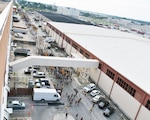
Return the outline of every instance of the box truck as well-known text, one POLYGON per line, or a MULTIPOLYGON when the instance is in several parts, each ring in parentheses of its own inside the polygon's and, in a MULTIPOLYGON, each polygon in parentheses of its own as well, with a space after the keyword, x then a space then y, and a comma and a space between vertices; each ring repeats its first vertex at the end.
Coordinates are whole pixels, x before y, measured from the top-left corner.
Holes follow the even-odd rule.
POLYGON ((59 93, 57 93, 56 89, 41 88, 34 88, 33 91, 33 101, 45 102, 54 101, 59 101, 61 98, 59 93))

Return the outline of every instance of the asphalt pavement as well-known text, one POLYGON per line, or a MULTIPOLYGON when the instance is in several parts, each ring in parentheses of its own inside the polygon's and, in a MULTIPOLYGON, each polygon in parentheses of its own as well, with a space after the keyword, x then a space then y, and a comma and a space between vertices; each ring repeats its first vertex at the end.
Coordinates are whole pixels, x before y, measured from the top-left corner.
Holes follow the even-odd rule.
POLYGON ((82 89, 84 85, 78 82, 76 77, 75 76, 71 84, 64 84, 64 86, 60 102, 55 104, 41 103, 37 103, 33 101, 32 100, 32 96, 20 97, 12 97, 8 98, 8 100, 12 100, 16 99, 19 100, 24 101, 26 105, 26 109, 22 110, 14 110, 13 114, 9 116, 11 117, 11 119, 17 118, 20 117, 27 117, 33 120, 80 120, 83 116, 83 120, 100 120, 98 119, 105 120, 121 120, 121 118, 118 114, 117 112, 108 118, 104 116, 103 115, 103 110, 100 110, 96 104, 94 107, 91 112, 90 109, 92 107, 93 103, 91 100, 92 100, 92 97, 88 94, 85 96, 82 91, 82 89), (75 87, 78 91, 77 96, 75 96, 72 103, 70 105, 70 102, 68 98, 68 95, 75 95, 76 93, 74 89, 75 87), (77 105, 76 101, 78 101, 81 97, 81 100, 77 105), (67 119, 66 117, 66 113, 68 113, 67 119), (79 115, 76 117, 77 113, 79 115), (60 104, 61 103, 63 104, 60 104))

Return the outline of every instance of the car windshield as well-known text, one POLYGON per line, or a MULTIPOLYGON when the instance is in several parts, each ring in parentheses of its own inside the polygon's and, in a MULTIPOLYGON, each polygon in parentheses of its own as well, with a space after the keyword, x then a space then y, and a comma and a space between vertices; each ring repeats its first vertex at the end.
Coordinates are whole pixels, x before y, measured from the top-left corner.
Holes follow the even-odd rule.
POLYGON ((22 102, 19 101, 19 104, 22 105, 22 102))
POLYGON ((91 86, 89 85, 87 85, 87 88, 91 88, 91 86))
POLYGON ((17 105, 23 104, 19 101, 12 101, 11 104, 19 104, 17 105))
POLYGON ((101 97, 99 96, 95 96, 95 99, 99 99, 101 97))
POLYGON ((92 93, 97 93, 97 91, 95 90, 93 90, 92 93))
POLYGON ((100 106, 104 106, 104 103, 102 102, 99 103, 100 106))
POLYGON ((107 109, 106 108, 105 113, 109 114, 107 113, 110 113, 110 111, 111 110, 107 109))

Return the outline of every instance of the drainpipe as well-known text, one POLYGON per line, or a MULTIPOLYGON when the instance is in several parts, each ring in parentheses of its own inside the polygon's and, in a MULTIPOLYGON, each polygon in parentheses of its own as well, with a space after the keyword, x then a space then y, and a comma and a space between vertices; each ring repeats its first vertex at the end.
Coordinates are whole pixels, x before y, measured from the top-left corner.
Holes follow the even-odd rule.
POLYGON ((114 78, 112 86, 108 97, 110 98, 114 85, 116 80, 117 75, 117 71, 115 77, 116 78, 114 78))
POLYGON ((99 83, 102 71, 100 68, 100 72, 98 78, 96 85, 98 85, 98 83, 99 83))
POLYGON ((134 119, 135 120, 136 120, 138 116, 141 109, 143 103, 146 97, 146 93, 144 97, 144 98, 141 103, 138 110, 136 115, 134 119))
POLYGON ((102 63, 102 66, 100 70, 99 77, 98 75, 98 80, 96 84, 97 86, 100 80, 101 75, 104 63, 103 65, 102 63))
POLYGON ((110 98, 114 85, 115 81, 114 80, 110 91, 108 98, 109 97, 110 98))

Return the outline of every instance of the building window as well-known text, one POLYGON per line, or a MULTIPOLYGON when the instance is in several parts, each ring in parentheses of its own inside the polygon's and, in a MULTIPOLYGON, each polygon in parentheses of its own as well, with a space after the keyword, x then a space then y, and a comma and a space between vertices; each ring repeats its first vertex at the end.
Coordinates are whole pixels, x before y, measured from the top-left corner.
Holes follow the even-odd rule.
POLYGON ((100 62, 98 68, 101 69, 102 68, 102 64, 100 62))
POLYGON ((136 92, 137 91, 123 80, 122 79, 118 77, 117 82, 116 83, 129 93, 131 95, 134 97, 134 96, 136 92))
POLYGON ((147 100, 147 102, 145 106, 149 111, 150 109, 150 100, 147 100))
POLYGON ((77 45, 73 44, 72 46, 77 50, 78 46, 77 48, 77 45))
POLYGON ((69 43, 67 44, 70 44, 70 40, 67 40, 67 39, 65 40, 69 43))
POLYGON ((85 54, 84 56, 87 58, 90 58, 90 55, 86 53, 85 54))
POLYGON ((114 79, 115 74, 109 70, 107 68, 107 70, 106 74, 112 79, 114 79))
POLYGON ((80 53, 83 55, 84 54, 84 50, 80 49, 80 53))

